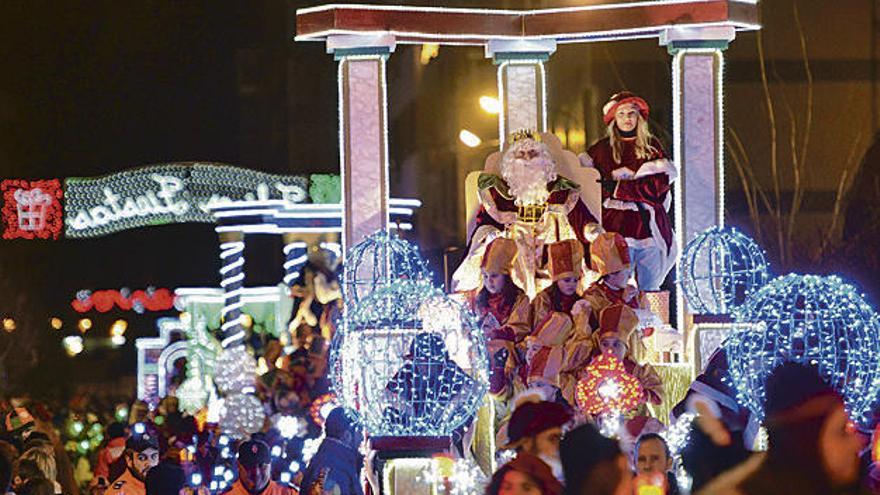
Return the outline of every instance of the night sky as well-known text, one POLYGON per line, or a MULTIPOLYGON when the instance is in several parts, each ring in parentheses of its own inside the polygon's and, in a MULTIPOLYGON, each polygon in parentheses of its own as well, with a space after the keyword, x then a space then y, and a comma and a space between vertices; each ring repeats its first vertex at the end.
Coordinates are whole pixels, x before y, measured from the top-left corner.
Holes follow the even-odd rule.
MULTIPOLYGON (((297 101, 304 115, 316 115, 295 125, 317 128, 306 140, 312 145, 302 156, 312 164, 291 160, 303 170, 288 169, 286 58, 293 48, 293 5, 267 1, 175 2, 153 0, 132 2, 2 2, 0 12, 0 177, 33 179, 96 176, 154 163, 196 160, 222 162, 275 173, 321 172, 336 165, 336 122, 333 79, 334 63, 317 44, 297 49, 303 66, 317 66, 305 87, 322 84, 329 76, 322 99, 297 101), (254 97, 249 80, 258 81, 254 97), (327 104, 326 117, 317 106, 327 104)), ((77 315, 68 305, 78 289, 219 286, 217 239, 210 224, 190 224, 137 229, 91 240, 27 241, 0 241, 0 313, 17 318, 20 327, 34 325, 44 351, 60 352, 59 337, 50 333, 47 319, 55 314, 65 320, 64 332, 73 334, 77 315)), ((280 278, 280 241, 267 236, 248 243, 249 284, 275 284, 280 278)), ((120 312, 98 318, 93 332, 105 333, 110 321, 121 316, 130 319, 129 344, 123 353, 133 360, 133 336, 154 334, 153 319, 120 312)), ((132 361, 112 359, 122 371, 133 372, 132 361)))

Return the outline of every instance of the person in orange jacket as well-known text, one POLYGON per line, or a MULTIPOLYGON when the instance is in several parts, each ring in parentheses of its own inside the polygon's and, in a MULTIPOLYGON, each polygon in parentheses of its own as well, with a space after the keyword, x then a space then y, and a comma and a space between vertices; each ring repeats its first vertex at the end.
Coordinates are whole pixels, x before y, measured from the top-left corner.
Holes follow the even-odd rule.
POLYGON ((112 483, 110 489, 105 493, 109 495, 146 495, 145 479, 149 470, 157 465, 159 461, 159 440, 157 434, 149 430, 141 423, 136 423, 133 428, 133 435, 126 440, 124 455, 126 465, 126 471, 112 483))
POLYGON ((271 480, 271 459, 269 447, 263 442, 259 440, 249 440, 241 444, 238 451, 238 466, 239 478, 224 495, 298 495, 298 491, 292 488, 281 486, 271 480))

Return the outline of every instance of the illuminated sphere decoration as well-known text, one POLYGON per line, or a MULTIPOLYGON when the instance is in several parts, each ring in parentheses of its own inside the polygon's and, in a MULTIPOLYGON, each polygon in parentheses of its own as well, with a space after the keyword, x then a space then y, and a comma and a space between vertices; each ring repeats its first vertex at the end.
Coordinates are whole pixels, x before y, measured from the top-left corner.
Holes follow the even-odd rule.
POLYGON ((732 228, 711 227, 694 238, 685 248, 679 264, 678 283, 684 294, 690 309, 696 314, 729 314, 752 294, 756 292, 768 282, 768 265, 763 250, 751 239, 732 228))
POLYGON ((266 418, 262 403, 256 396, 249 394, 232 394, 224 400, 224 406, 220 418, 220 425, 223 432, 231 437, 239 439, 247 438, 252 434, 262 429, 266 418))
POLYGON ((256 363, 254 359, 248 352, 244 346, 240 345, 225 349, 221 353, 214 368, 215 372, 214 381, 219 391, 224 394, 231 394, 255 387, 256 373, 256 363))
POLYGON ((364 296, 381 287, 385 287, 399 280, 431 280, 431 274, 416 245, 385 231, 379 231, 362 240, 351 248, 346 255, 343 287, 346 304, 353 305, 358 303, 364 296))
POLYGON ((789 274, 775 279, 749 298, 734 314, 734 330, 723 344, 729 363, 729 373, 740 403, 763 419, 764 382, 772 370, 782 362, 791 361, 816 366, 821 375, 844 397, 847 408, 854 420, 861 421, 870 409, 880 389, 880 369, 877 364, 880 353, 880 318, 853 286, 842 281, 839 277, 789 274))
POLYGON ((578 407, 585 413, 596 416, 611 414, 620 414, 628 412, 638 407, 645 399, 644 389, 638 379, 626 372, 623 363, 612 353, 606 352, 593 359, 584 371, 576 386, 576 399, 578 407))
POLYGON ((473 315, 466 307, 451 299, 426 281, 399 279, 393 283, 375 290, 349 309, 348 324, 337 332, 331 347, 330 368, 336 396, 343 406, 356 410, 370 436, 448 436, 456 429, 473 418, 488 387, 489 366, 484 336, 473 315))

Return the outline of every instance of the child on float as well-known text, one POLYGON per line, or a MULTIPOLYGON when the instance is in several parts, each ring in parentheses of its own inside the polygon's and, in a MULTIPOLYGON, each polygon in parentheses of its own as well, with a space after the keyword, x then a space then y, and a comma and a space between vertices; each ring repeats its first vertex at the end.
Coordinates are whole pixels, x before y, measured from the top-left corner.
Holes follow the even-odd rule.
POLYGON ((506 400, 524 387, 516 375, 517 368, 522 364, 522 358, 517 348, 531 331, 531 309, 528 297, 511 279, 511 270, 517 254, 517 244, 511 239, 500 237, 492 241, 487 247, 481 263, 482 288, 469 294, 467 300, 485 334, 492 371, 489 392, 498 399, 506 400))
MULTIPOLYGON (((621 234, 614 232, 605 232, 596 237, 590 247, 590 263, 592 270, 599 274, 599 279, 586 289, 578 305, 585 305, 584 309, 589 315, 589 326, 593 329, 598 328, 599 313, 605 308, 614 304, 623 304, 636 311, 637 315, 643 311, 648 311, 649 307, 644 292, 640 291, 632 281, 633 267, 627 242, 621 234)), ((628 345, 637 359, 645 351, 641 338, 641 332, 633 332, 628 345)))
POLYGON ((677 176, 677 170, 664 151, 660 142, 651 134, 648 124, 649 106, 645 100, 629 92, 624 91, 614 95, 603 108, 603 121, 607 127, 607 136, 597 142, 579 157, 584 166, 595 167, 601 175, 602 191, 602 226, 607 231, 620 233, 632 249, 632 258, 640 288, 647 291, 657 291, 675 262, 677 249, 668 212, 671 200, 671 186, 677 176))
POLYGON ((632 357, 628 343, 638 326, 638 318, 635 312, 628 306, 621 304, 613 304, 599 311, 599 324, 597 329, 593 332, 594 344, 593 358, 609 351, 622 361, 626 371, 637 379, 641 384, 644 390, 646 403, 658 405, 664 400, 664 387, 659 375, 650 364, 640 364, 632 357))
POLYGON ((583 246, 578 240, 568 240, 548 245, 549 269, 553 283, 537 295, 532 304, 533 331, 525 341, 528 370, 527 383, 529 387, 536 386, 553 388, 559 391, 562 399, 574 405, 577 372, 589 360, 591 345, 586 311, 579 311, 583 306, 575 307, 580 298, 577 289, 582 274, 583 256, 583 246))

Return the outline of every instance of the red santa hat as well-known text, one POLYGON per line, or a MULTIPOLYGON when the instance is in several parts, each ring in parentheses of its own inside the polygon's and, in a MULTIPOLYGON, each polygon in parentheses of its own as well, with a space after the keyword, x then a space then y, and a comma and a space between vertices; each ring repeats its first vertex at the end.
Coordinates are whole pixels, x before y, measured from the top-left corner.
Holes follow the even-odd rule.
POLYGON ((603 120, 606 126, 613 121, 618 108, 622 105, 627 104, 634 104, 638 108, 641 115, 644 119, 648 119, 650 108, 646 101, 640 97, 628 91, 622 91, 612 96, 603 108, 603 120))

